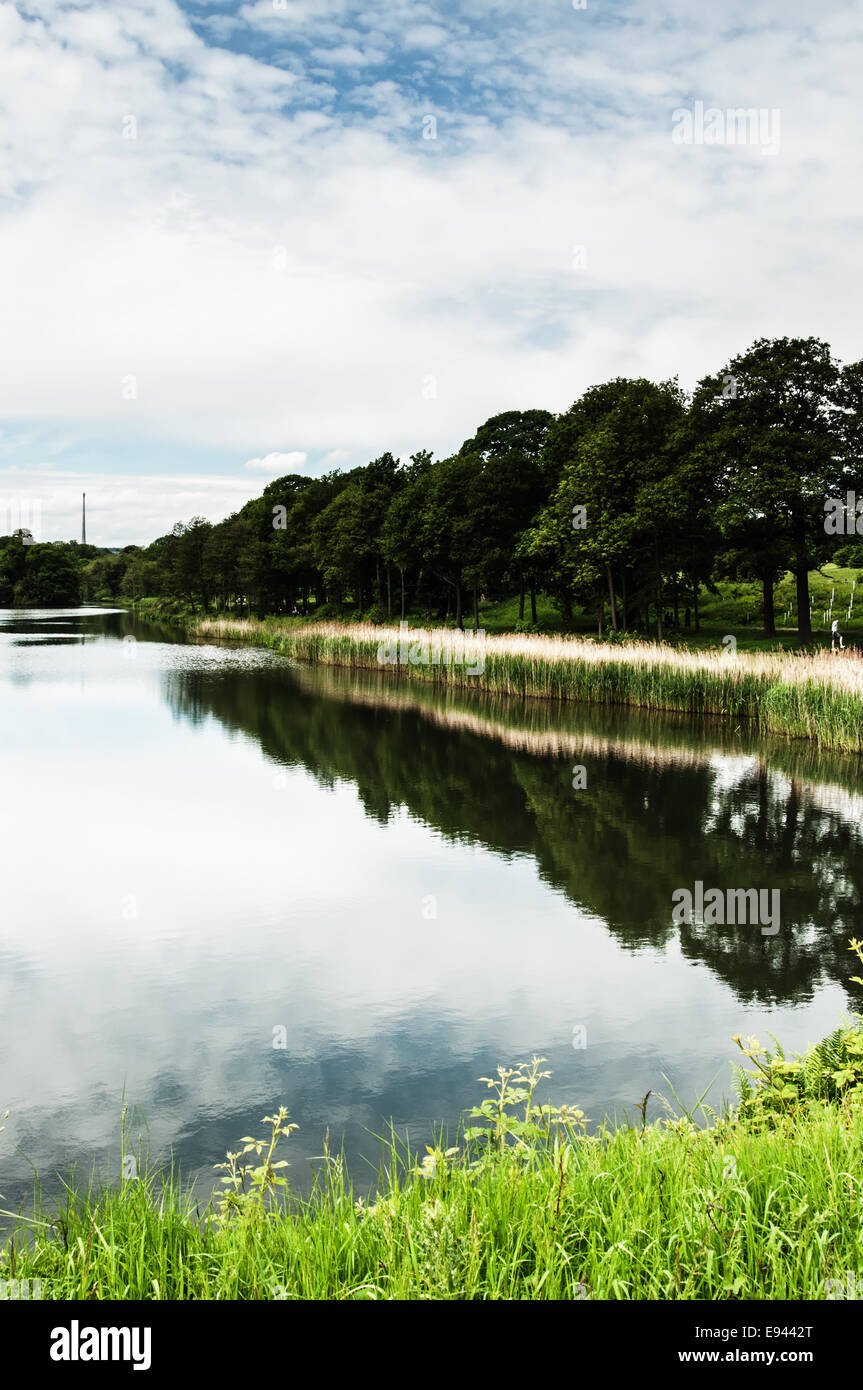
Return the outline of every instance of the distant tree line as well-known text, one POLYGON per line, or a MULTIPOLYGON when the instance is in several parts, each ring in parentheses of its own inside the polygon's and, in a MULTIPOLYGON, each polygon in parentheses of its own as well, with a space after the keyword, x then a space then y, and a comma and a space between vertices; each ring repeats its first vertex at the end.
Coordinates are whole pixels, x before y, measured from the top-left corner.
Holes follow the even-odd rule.
POLYGON ((143 553, 140 547, 130 545, 122 550, 113 550, 76 542, 37 542, 28 529, 18 529, 10 535, 0 535, 0 607, 61 607, 76 606, 82 602, 121 598, 124 593, 124 580, 132 558, 143 553))
POLYGON ((436 461, 423 449, 402 464, 388 452, 364 466, 315 478, 293 474, 275 480, 237 513, 215 525, 198 516, 148 545, 116 554, 73 545, 26 546, 16 537, 0 538, 0 603, 66 603, 84 599, 157 597, 234 613, 342 615, 348 611, 379 621, 417 614, 477 627, 481 599, 518 595, 520 623, 536 623, 536 594, 549 594, 569 625, 577 608, 593 616, 600 632, 654 631, 662 638, 668 622, 699 625, 699 593, 722 577, 757 581, 762 587, 765 631, 775 633, 774 588, 789 569, 795 576, 799 636, 811 638, 807 574, 831 558, 852 565, 863 560, 853 511, 840 535, 825 526, 825 503, 858 486, 863 435, 863 362, 842 366, 822 339, 760 339, 688 395, 673 381, 619 378, 590 388, 560 416, 541 409, 506 412, 489 420, 450 457, 436 461))

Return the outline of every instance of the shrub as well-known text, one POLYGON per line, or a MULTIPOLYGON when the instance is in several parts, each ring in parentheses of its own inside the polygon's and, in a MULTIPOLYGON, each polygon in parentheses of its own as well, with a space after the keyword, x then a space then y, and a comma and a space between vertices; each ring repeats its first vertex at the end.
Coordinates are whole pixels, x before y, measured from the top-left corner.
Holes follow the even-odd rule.
MULTIPOLYGON (((863 1088, 863 1016, 855 1015, 803 1055, 795 1054, 787 1058, 780 1044, 773 1038, 775 1053, 764 1047, 753 1037, 747 1038, 745 1046, 738 1034, 733 1038, 745 1056, 755 1063, 756 1070, 751 1071, 738 1067, 734 1068, 740 1100, 739 1117, 756 1128, 771 1126, 803 1102, 813 1100, 836 1101, 855 1088, 863 1088)), ((863 964, 863 942, 852 939, 849 947, 863 964)), ((863 985, 863 977, 852 976, 852 982, 863 985)))

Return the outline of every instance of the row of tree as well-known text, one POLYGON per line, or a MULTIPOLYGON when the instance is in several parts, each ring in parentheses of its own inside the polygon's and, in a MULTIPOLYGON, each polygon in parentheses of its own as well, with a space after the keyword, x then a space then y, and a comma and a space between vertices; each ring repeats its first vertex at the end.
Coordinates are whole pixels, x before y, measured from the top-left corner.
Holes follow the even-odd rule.
MULTIPOLYGON (((848 535, 825 526, 825 506, 858 484, 863 433, 863 362, 842 366, 821 339, 761 339, 686 396, 675 381, 619 378, 591 388, 559 417, 544 410, 510 411, 488 420, 453 456, 436 461, 424 450, 402 464, 388 452, 363 467, 313 478, 292 474, 269 483, 261 496, 218 525, 197 517, 144 548, 130 547, 119 555, 79 553, 84 596, 165 597, 236 612, 343 614, 347 609, 379 620, 416 613, 478 625, 480 598, 519 594, 519 621, 536 621, 536 593, 550 594, 569 624, 577 607, 595 615, 600 630, 665 632, 668 617, 697 625, 699 592, 723 576, 757 580, 763 588, 764 630, 775 632, 773 594, 777 580, 790 569, 796 577, 799 636, 810 640, 808 573, 848 546, 848 535)), ((27 597, 9 570, 0 540, 0 602, 10 583, 18 601, 27 597)))

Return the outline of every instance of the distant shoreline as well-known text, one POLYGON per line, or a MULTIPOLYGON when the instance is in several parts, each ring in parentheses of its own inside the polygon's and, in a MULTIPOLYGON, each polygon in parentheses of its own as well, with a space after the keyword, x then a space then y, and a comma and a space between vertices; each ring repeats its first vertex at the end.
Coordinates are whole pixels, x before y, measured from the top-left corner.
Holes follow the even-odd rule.
POLYGON ((863 662, 827 652, 807 653, 766 652, 729 654, 721 650, 691 650, 638 641, 609 645, 589 639, 508 634, 476 638, 447 629, 411 628, 407 635, 396 626, 300 622, 276 618, 257 620, 190 616, 180 620, 190 635, 210 640, 251 644, 308 662, 354 669, 379 669, 406 679, 515 696, 752 720, 767 734, 812 740, 818 746, 853 753, 863 752, 863 662))

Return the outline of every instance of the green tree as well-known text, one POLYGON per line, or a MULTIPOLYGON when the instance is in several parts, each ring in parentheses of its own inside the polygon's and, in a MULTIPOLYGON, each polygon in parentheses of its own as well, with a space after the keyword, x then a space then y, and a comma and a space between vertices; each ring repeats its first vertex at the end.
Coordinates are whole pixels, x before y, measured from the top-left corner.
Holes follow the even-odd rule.
POLYGON ((51 607, 63 607, 77 604, 80 599, 80 573, 75 553, 75 548, 67 543, 35 543, 26 547, 24 574, 14 586, 14 603, 28 606, 51 607))
POLYGON ((474 583, 481 564, 481 540, 478 536, 475 519, 477 496, 477 483, 482 466, 482 457, 472 454, 459 454, 437 462, 429 472, 422 521, 422 545, 424 561, 435 575, 447 586, 454 603, 456 627, 463 629, 463 592, 465 581, 474 583))
POLYGON ((393 495, 381 528, 381 552, 387 565, 398 569, 400 582, 400 618, 406 618, 406 572, 412 571, 417 578, 421 571, 424 557, 423 540, 424 510, 430 474, 433 467, 432 455, 427 451, 419 451, 411 456, 411 462, 404 471, 402 486, 393 495))
POLYGON ((604 594, 607 590, 613 629, 627 626, 632 589, 652 597, 656 607, 658 636, 663 636, 663 571, 674 559, 674 547, 685 528, 691 508, 692 488, 686 479, 678 432, 685 415, 685 401, 677 383, 620 378, 591 389, 550 432, 548 448, 554 459, 549 468, 559 478, 553 495, 526 539, 526 549, 543 560, 552 589, 565 594, 565 616, 575 595, 588 607, 593 599, 598 602, 600 632, 603 626, 604 594))
POLYGON ((800 641, 808 643, 812 636, 808 584, 808 572, 829 557, 833 544, 825 531, 825 501, 841 491, 847 475, 848 427, 844 433, 837 414, 842 398, 840 369, 826 342, 813 338, 758 339, 749 350, 731 359, 723 371, 700 381, 693 400, 693 412, 703 444, 714 453, 727 515, 738 525, 756 526, 764 543, 772 536, 778 555, 786 546, 795 577, 800 641))
POLYGON ((505 412, 486 421, 473 437, 462 444, 461 455, 478 457, 483 462, 476 481, 474 507, 475 525, 481 541, 481 553, 474 567, 474 626, 478 625, 477 604, 477 584, 481 582, 501 592, 508 581, 519 585, 519 621, 523 620, 526 586, 530 588, 532 622, 536 623, 536 573, 519 541, 531 525, 547 495, 547 475, 543 460, 543 448, 554 416, 543 410, 505 412))

